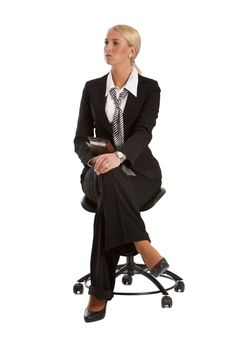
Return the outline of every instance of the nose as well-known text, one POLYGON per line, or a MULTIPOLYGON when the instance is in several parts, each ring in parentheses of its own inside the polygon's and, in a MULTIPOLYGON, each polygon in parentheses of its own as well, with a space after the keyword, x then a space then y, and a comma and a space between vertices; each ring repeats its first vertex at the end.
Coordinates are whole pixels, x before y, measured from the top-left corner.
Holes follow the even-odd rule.
POLYGON ((104 49, 106 53, 109 53, 111 50, 111 45, 112 44, 108 43, 106 44, 104 49))

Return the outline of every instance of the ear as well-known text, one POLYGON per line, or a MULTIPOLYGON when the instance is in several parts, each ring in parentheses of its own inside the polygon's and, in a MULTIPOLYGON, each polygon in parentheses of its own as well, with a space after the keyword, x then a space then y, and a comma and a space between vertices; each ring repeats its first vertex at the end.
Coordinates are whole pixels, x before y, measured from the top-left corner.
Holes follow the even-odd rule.
POLYGON ((130 50, 130 55, 134 58, 136 53, 136 49, 133 47, 131 47, 130 50))

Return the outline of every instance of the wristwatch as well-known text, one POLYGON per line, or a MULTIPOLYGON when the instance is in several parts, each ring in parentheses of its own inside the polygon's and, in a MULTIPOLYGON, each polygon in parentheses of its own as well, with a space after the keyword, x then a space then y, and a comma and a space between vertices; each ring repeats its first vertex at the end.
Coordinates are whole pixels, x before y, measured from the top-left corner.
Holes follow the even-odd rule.
POLYGON ((122 152, 118 151, 115 152, 115 153, 118 158, 120 159, 121 163, 123 163, 125 161, 126 157, 122 152))

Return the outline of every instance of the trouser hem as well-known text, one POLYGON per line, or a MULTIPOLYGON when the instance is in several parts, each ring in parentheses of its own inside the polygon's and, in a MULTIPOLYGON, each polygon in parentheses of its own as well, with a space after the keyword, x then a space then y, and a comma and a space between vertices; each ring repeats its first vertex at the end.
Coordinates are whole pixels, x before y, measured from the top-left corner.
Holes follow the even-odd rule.
POLYGON ((99 299, 110 300, 112 299, 114 295, 112 290, 101 290, 93 286, 90 286, 89 290, 89 294, 94 296, 99 299))

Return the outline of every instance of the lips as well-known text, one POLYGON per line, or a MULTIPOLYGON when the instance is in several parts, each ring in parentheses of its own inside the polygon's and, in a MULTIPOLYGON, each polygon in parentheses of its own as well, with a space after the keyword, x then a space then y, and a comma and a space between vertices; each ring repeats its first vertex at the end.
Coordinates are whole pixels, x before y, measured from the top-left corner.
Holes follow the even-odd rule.
POLYGON ((107 58, 111 58, 113 56, 109 54, 106 54, 105 57, 107 58))

